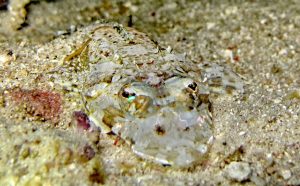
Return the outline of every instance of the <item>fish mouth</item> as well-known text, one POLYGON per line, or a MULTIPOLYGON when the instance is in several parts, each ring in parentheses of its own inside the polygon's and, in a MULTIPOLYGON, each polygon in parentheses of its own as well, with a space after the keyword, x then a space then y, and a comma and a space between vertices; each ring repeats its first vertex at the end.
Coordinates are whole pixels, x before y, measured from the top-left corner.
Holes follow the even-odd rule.
POLYGON ((213 135, 211 130, 213 130, 211 116, 207 106, 203 105, 197 109, 190 110, 178 104, 176 107, 164 107, 146 117, 140 118, 136 117, 132 117, 132 115, 125 116, 120 122, 119 120, 120 125, 116 125, 111 129, 114 133, 119 135, 123 139, 131 144, 132 149, 134 153, 141 157, 161 164, 182 167, 189 166, 203 158, 207 152, 209 147, 210 141, 213 135))

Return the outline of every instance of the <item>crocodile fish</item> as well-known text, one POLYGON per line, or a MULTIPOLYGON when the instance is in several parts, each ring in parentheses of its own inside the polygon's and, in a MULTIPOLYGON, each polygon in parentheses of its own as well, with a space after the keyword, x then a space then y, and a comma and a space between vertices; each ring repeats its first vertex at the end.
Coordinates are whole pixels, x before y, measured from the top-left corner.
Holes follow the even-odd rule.
POLYGON ((102 129, 102 132, 111 132, 118 136, 129 144, 133 152, 140 157, 160 164, 178 167, 188 167, 204 159, 208 152, 213 138, 212 106, 208 96, 212 94, 230 94, 243 91, 243 83, 240 77, 229 69, 213 63, 197 63, 187 58, 185 54, 176 53, 169 48, 165 49, 150 39, 147 35, 132 28, 128 28, 118 24, 99 24, 88 29, 86 41, 77 49, 64 59, 68 63, 80 56, 86 64, 82 74, 84 78, 83 97, 90 120, 102 129))

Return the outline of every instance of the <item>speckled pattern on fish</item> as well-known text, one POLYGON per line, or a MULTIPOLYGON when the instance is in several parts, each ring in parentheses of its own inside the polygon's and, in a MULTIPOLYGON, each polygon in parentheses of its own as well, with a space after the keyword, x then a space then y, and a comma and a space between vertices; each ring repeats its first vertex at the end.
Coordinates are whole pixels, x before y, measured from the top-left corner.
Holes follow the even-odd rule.
POLYGON ((146 35, 132 28, 126 28, 121 25, 113 23, 109 24, 96 24, 85 30, 87 38, 83 44, 65 58, 65 64, 80 63, 81 67, 77 73, 78 79, 85 81, 82 92, 86 110, 91 120, 105 132, 112 132, 130 144, 133 152, 144 159, 152 160, 156 163, 178 167, 188 167, 204 159, 208 152, 213 139, 212 105, 209 99, 210 94, 230 94, 243 92, 243 84, 241 78, 229 69, 210 62, 201 63, 189 60, 186 56, 172 51, 170 47, 164 49, 146 35))

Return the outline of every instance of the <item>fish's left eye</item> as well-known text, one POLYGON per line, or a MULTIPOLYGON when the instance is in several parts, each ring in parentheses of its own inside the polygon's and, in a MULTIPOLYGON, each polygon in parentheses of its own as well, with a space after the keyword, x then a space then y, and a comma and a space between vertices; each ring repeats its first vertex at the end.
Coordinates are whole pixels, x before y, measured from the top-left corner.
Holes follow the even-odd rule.
POLYGON ((136 97, 136 94, 135 93, 131 93, 124 90, 123 90, 121 94, 125 99, 126 97, 128 102, 132 102, 136 97))
POLYGON ((191 90, 195 91, 197 87, 197 84, 194 82, 190 83, 188 86, 191 90))

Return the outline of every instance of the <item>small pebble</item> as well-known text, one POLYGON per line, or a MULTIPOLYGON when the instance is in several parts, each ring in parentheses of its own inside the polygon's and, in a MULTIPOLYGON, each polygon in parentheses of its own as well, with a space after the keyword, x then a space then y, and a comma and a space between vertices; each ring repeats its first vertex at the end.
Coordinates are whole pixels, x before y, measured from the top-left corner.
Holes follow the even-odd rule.
POLYGON ((11 61, 15 59, 15 55, 13 55, 12 51, 7 51, 3 52, 0 52, 0 67, 2 68, 6 65, 11 61))
POLYGON ((282 175, 283 179, 287 180, 288 179, 291 177, 291 171, 289 170, 282 170, 281 173, 281 177, 282 175))
POLYGON ((215 27, 216 25, 216 23, 212 22, 208 22, 206 25, 207 29, 209 30, 215 27))
POLYGON ((80 111, 75 111, 73 114, 73 116, 77 122, 77 126, 79 129, 88 130, 90 127, 90 121, 88 117, 84 112, 80 111))
POLYGON ((225 168, 225 172, 224 173, 227 178, 240 182, 244 181, 248 179, 249 179, 251 173, 251 169, 248 163, 244 162, 232 162, 225 168))
POLYGON ((239 131, 239 136, 242 136, 246 134, 246 132, 245 131, 241 131, 240 133, 239 131))

